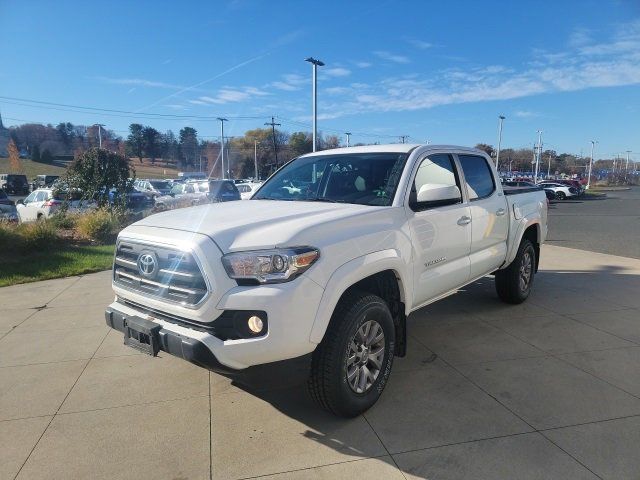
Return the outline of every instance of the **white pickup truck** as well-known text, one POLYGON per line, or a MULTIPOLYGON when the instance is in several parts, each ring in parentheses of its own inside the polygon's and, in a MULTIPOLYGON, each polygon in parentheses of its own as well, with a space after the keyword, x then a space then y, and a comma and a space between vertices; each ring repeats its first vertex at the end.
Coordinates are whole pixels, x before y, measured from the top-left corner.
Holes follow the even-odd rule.
POLYGON ((106 309, 106 324, 124 333, 124 343, 155 356, 160 350, 224 374, 239 374, 273 362, 304 358, 309 360, 308 388, 319 405, 340 416, 355 416, 372 406, 381 394, 391 372, 394 356, 404 356, 407 349, 406 317, 415 310, 443 298, 483 276, 494 274, 497 294, 504 302, 519 303, 528 298, 538 264, 540 248, 547 234, 547 200, 541 188, 502 188, 491 159, 481 151, 464 147, 396 144, 339 149, 304 155, 283 166, 262 185, 251 200, 205 205, 153 215, 126 228, 118 237, 113 272, 114 302, 106 309))

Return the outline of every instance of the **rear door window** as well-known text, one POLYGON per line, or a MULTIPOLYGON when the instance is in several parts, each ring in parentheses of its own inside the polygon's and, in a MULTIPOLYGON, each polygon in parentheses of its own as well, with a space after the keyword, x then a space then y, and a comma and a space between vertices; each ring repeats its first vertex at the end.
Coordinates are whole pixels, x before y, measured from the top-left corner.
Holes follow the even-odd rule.
POLYGON ((485 158, 477 155, 458 155, 459 160, 464 174, 466 185, 470 200, 476 200, 490 196, 496 188, 492 172, 485 158))

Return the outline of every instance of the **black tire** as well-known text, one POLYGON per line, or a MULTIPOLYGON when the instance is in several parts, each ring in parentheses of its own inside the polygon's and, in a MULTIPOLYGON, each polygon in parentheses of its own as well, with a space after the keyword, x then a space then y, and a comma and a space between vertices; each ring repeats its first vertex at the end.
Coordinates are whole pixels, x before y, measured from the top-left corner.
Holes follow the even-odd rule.
POLYGON ((559 192, 557 192, 556 196, 558 200, 565 200, 567 198, 565 193, 561 191, 559 192))
MULTIPOLYGON (((386 384, 392 368, 395 345, 395 330, 393 320, 386 302, 378 296, 362 292, 349 292, 341 299, 333 314, 328 328, 322 341, 313 353, 310 376, 308 382, 308 389, 311 396, 321 407, 339 416, 346 417, 354 417, 366 411, 378 400, 386 384), (385 337, 379 341, 380 348, 384 343, 384 353, 381 361, 377 360, 379 368, 370 360, 369 349, 362 345, 367 357, 352 361, 359 356, 349 354, 358 341, 356 335, 368 325, 372 325, 372 321, 380 327, 385 337), (363 392, 357 393, 358 386, 352 386, 350 382, 358 383, 363 374, 366 385, 363 392), (370 379, 369 372, 374 376, 376 368, 378 372, 376 378, 369 384, 370 379), (351 375, 348 380, 349 371, 351 375)), ((372 333, 377 339, 379 333, 372 333)))
POLYGON ((495 275, 495 284, 497 293, 499 297, 503 302, 513 304, 519 304, 525 301, 529 295, 534 281, 536 260, 536 251, 532 243, 529 239, 523 239, 520 245, 516 256, 512 263, 505 269, 497 271, 495 275), (524 277, 529 278, 526 282, 524 277))

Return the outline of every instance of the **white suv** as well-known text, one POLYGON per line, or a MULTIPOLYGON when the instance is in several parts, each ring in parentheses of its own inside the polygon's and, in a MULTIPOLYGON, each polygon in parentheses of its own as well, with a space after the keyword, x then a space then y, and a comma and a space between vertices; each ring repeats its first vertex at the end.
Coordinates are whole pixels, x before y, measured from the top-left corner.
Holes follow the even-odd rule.
POLYGON ((95 202, 84 200, 75 199, 67 200, 65 194, 56 194, 52 188, 44 188, 38 189, 33 192, 23 200, 17 201, 16 207, 20 222, 29 222, 48 218, 61 208, 66 201, 69 211, 76 213, 85 211, 96 207, 95 202))

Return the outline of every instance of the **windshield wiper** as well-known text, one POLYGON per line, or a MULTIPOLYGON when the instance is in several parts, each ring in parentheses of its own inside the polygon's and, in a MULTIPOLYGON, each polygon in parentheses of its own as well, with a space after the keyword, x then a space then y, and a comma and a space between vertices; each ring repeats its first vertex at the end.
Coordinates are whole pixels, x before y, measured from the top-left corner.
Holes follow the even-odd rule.
POLYGON ((314 197, 316 198, 310 198, 305 200, 308 201, 327 202, 332 203, 339 203, 338 201, 330 198, 324 197, 314 197))

